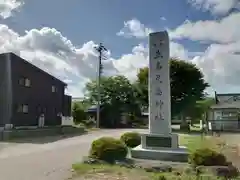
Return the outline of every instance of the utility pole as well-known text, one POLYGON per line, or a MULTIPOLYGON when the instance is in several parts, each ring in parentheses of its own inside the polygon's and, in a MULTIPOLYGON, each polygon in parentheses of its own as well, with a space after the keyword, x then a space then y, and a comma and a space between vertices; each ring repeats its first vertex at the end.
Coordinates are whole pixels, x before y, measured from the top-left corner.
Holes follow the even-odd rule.
POLYGON ((96 127, 99 128, 100 124, 100 115, 101 99, 100 89, 101 81, 102 68, 103 68, 102 66, 103 52, 108 50, 102 45, 104 44, 100 43, 97 47, 94 48, 98 51, 99 55, 99 60, 97 70, 97 116, 96 127))

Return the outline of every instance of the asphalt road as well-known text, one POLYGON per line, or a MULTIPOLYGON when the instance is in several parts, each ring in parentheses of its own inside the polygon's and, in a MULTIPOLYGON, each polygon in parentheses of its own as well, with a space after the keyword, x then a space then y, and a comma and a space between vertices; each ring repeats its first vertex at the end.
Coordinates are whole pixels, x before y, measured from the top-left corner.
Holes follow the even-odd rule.
MULTIPOLYGON (((87 155, 91 142, 95 139, 104 136, 119 137, 123 132, 134 131, 131 129, 122 129, 120 130, 102 130, 91 132, 87 134, 80 136, 69 138, 64 139, 50 138, 45 138, 37 140, 18 143, 0 143, 0 173, 1 179, 6 180, 64 180, 71 176, 71 165, 75 162, 79 162, 83 157, 87 155)), ((144 130, 133 130, 142 132, 146 130, 144 130)))

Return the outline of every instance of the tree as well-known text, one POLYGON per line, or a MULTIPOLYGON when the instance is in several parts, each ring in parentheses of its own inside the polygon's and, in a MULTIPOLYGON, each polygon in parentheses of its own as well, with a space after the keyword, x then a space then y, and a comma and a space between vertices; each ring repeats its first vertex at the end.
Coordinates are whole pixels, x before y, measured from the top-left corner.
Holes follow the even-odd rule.
POLYGON ((78 106, 85 111, 91 106, 91 105, 88 99, 81 99, 83 100, 75 101, 72 103, 72 106, 73 108, 76 103, 77 105, 78 106))
MULTIPOLYGON (((105 119, 104 118, 104 122, 100 122, 100 124, 103 123, 110 123, 114 126, 118 124, 119 124, 120 118, 121 113, 127 113, 132 116, 137 116, 140 114, 140 110, 139 105, 137 101, 136 94, 137 89, 130 82, 126 77, 122 76, 115 76, 111 77, 103 77, 101 80, 100 92, 101 100, 101 104, 108 112, 109 120, 105 119), (107 122, 107 121, 111 121, 112 122, 107 122)), ((87 90, 86 97, 93 103, 91 104, 96 104, 97 102, 97 85, 96 81, 90 81, 86 86, 86 92, 87 90)))
MULTIPOLYGON (((170 59, 170 72, 171 94, 171 107, 172 117, 181 114, 185 114, 188 110, 188 109, 194 105, 196 101, 201 100, 204 96, 204 90, 209 86, 204 80, 203 75, 201 72, 194 64, 183 61, 176 59, 170 59)), ((143 105, 148 106, 148 67, 146 67, 141 69, 137 75, 137 82, 140 92, 141 100, 143 105)))
POLYGON ((81 103, 75 103, 73 104, 72 113, 73 119, 75 124, 83 123, 84 121, 85 119, 86 121, 86 114, 84 110, 83 106, 81 106, 81 103))
POLYGON ((191 122, 193 123, 197 121, 199 122, 199 120, 205 120, 205 113, 207 112, 211 105, 213 105, 215 102, 214 98, 207 97, 202 100, 196 102, 195 105, 188 109, 187 116, 191 118, 191 122))

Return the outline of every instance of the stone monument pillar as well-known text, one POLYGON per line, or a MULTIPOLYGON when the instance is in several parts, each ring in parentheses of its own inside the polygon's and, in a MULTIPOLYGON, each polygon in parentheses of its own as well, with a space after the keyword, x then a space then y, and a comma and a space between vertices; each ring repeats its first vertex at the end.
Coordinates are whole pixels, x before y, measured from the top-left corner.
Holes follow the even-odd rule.
POLYGON ((171 98, 170 91, 169 54, 169 40, 168 33, 165 31, 161 32, 157 32, 149 34, 149 134, 142 134, 142 140, 141 145, 131 150, 131 155, 133 158, 152 159, 175 161, 187 161, 187 152, 185 147, 179 147, 178 142, 178 134, 171 134, 171 98))
POLYGON ((169 43, 168 36, 167 32, 163 32, 159 33, 151 33, 149 36, 149 81, 149 129, 151 134, 166 134, 171 133, 171 109, 170 88, 169 65, 169 43))

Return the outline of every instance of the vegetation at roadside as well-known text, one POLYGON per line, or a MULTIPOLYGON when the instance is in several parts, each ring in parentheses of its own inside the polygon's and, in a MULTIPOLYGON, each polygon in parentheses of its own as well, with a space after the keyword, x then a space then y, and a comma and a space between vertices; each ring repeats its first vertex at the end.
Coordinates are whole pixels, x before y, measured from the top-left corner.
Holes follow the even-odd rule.
POLYGON ((190 152, 192 152, 198 149, 203 148, 208 148, 213 149, 217 151, 220 151, 220 147, 218 145, 222 141, 216 138, 209 137, 209 136, 191 135, 186 134, 183 134, 179 135, 179 142, 181 146, 183 146, 187 147, 190 152))
MULTIPOLYGON (((123 114, 126 116, 127 124, 132 125, 130 124, 137 120, 141 113, 139 98, 137 98, 137 90, 126 77, 122 76, 114 76, 112 77, 103 77, 101 80, 100 93, 101 91, 101 103, 103 107, 104 107, 102 111, 105 115, 104 121, 101 121, 100 124, 102 127, 111 128, 115 128, 120 126, 121 122, 121 118, 123 114)), ((97 82, 93 80, 86 85, 86 96, 92 104, 97 104, 97 82)))
POLYGON ((75 124, 75 125, 84 127, 88 129, 90 129, 96 126, 96 125, 95 121, 89 118, 87 112, 86 112, 91 105, 89 101, 85 99, 81 101, 72 102, 72 114, 73 120, 75 124))
MULTIPOLYGON (((191 166, 191 173, 183 172, 168 171, 160 172, 152 169, 150 170, 128 164, 127 157, 130 148, 138 146, 141 141, 139 133, 130 132, 122 135, 120 139, 116 139, 111 137, 103 137, 93 141, 89 154, 88 160, 83 163, 73 165, 73 168, 80 177, 84 176, 84 179, 131 179, 162 179, 199 179, 199 175, 205 174, 197 168, 200 166, 224 166, 231 167, 232 172, 225 177, 237 177, 238 171, 227 160, 221 151, 221 142, 206 136, 188 136, 186 135, 180 136, 180 144, 186 146, 189 150, 189 162, 191 166)), ((148 106, 148 67, 140 69, 137 78, 137 82, 131 83, 125 76, 103 77, 101 80, 100 92, 101 100, 101 104, 104 108, 105 114, 104 121, 100 121, 101 127, 116 128, 120 126, 121 117, 123 114, 127 117, 125 123, 129 125, 137 124, 141 124, 140 116, 142 111, 148 106)), ((213 99, 207 99, 204 90, 208 85, 204 80, 201 71, 193 64, 171 58, 170 64, 171 72, 170 76, 171 80, 171 110, 173 116, 179 116, 182 122, 181 129, 191 132, 191 123, 186 122, 187 116, 193 120, 205 119, 204 115, 209 106, 214 103, 213 99)), ((88 104, 96 104, 97 100, 97 86, 96 81, 91 81, 86 86, 86 99, 88 99, 88 104)), ((87 119, 86 110, 86 106, 75 105, 73 109, 73 114, 76 121, 74 122, 87 123, 82 119, 87 119)), ((216 176, 209 175, 208 179, 216 179, 216 176)))
POLYGON ((75 172, 76 178, 83 178, 87 180, 97 179, 95 180, 114 179, 119 179, 134 180, 138 179, 145 180, 157 180, 162 179, 166 180, 177 179, 181 180, 190 179, 205 179, 214 180, 220 177, 235 179, 238 175, 238 171, 231 163, 227 162, 226 157, 222 154, 221 149, 223 142, 219 139, 206 136, 200 137, 202 136, 180 135, 180 144, 186 146, 189 150, 189 166, 178 168, 166 168, 162 170, 155 167, 147 167, 136 165, 134 161, 128 161, 127 156, 128 151, 126 144, 128 144, 128 147, 135 146, 135 139, 138 139, 139 134, 134 132, 130 132, 122 135, 120 139, 116 139, 109 137, 103 137, 93 141, 89 155, 92 159, 88 159, 82 163, 77 163, 72 166, 75 172), (134 139, 133 144, 125 140, 129 138, 134 139))
POLYGON ((75 124, 79 124, 83 122, 83 120, 85 120, 87 116, 85 112, 85 110, 81 103, 79 102, 75 102, 74 104, 73 102, 72 112, 72 116, 75 124))
POLYGON ((86 164, 73 164, 72 168, 73 168, 76 173, 75 176, 76 180, 83 178, 86 180, 103 180, 107 179, 116 180, 122 179, 120 180, 137 180, 135 179, 144 180, 177 180, 175 179, 181 180, 185 180, 189 179, 194 180, 202 179, 211 180, 216 180, 220 178, 214 175, 209 173, 205 173, 198 175, 192 171, 188 172, 186 168, 186 170, 176 170, 172 172, 166 172, 162 173, 156 172, 149 172, 143 169, 132 168, 128 168, 116 165, 96 164, 92 165, 86 164))
POLYGON ((221 153, 216 151, 209 148, 199 148, 201 149, 196 149, 196 150, 190 153, 189 158, 189 163, 196 167, 199 166, 216 166, 214 165, 221 166, 226 166, 227 164, 227 160, 225 156, 221 153))
POLYGON ((139 133, 135 132, 129 132, 122 134, 120 138, 121 141, 124 142, 125 145, 130 148, 133 148, 141 144, 141 137, 139 133))
POLYGON ((113 163, 118 160, 124 160, 126 157, 128 153, 128 150, 124 143, 120 140, 110 137, 103 137, 93 141, 91 146, 89 156, 92 158, 105 161, 111 163, 113 163))

